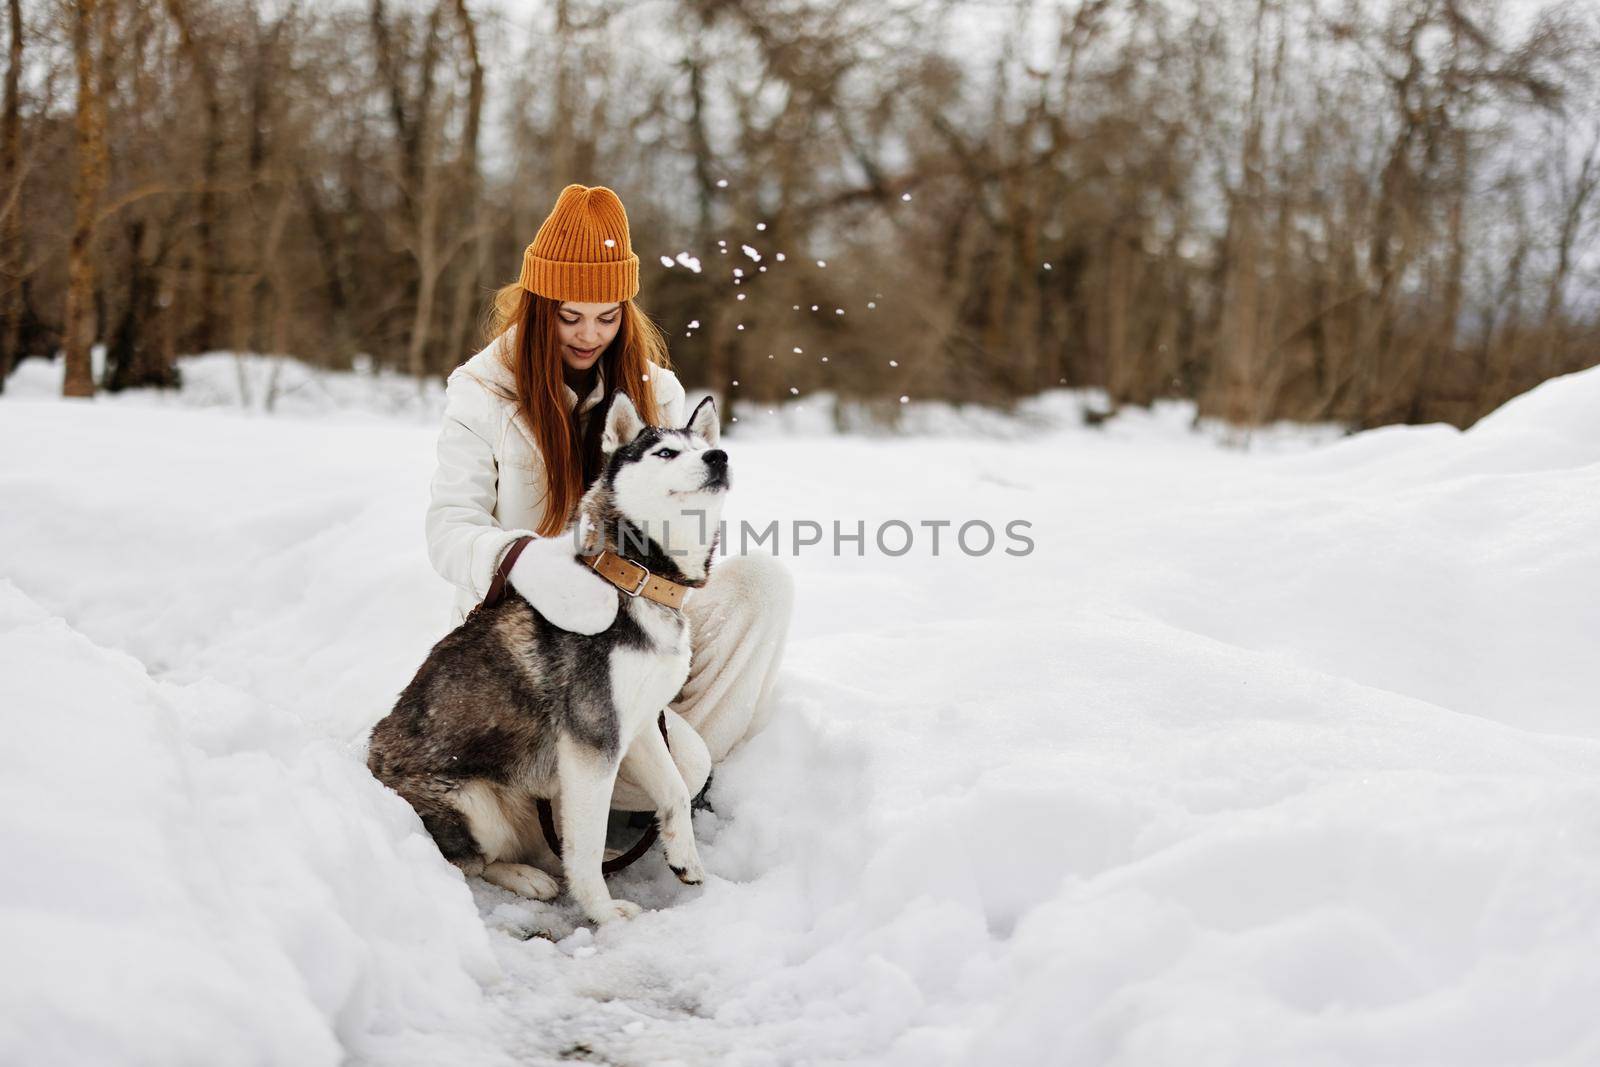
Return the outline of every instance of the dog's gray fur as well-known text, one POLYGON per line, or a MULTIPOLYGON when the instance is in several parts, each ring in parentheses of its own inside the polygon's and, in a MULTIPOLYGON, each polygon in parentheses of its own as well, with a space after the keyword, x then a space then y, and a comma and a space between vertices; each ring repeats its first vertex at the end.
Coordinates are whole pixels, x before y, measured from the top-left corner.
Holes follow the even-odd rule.
MULTIPOLYGON (((689 823, 687 791, 655 726, 656 714, 687 680, 689 629, 683 613, 618 590, 619 611, 611 628, 590 637, 556 628, 510 588, 495 606, 481 606, 434 646, 393 709, 372 731, 367 762, 374 775, 412 804, 445 857, 469 873, 531 896, 550 898, 556 886, 535 864, 554 868, 537 824, 534 799, 556 800, 568 889, 592 920, 601 921, 638 912, 636 906, 609 898, 598 869, 609 797, 619 763, 628 752, 630 773, 656 802, 669 864, 682 880, 696 884, 702 876, 689 823)), ((703 586, 711 564, 722 497, 728 485, 725 453, 719 448, 715 408, 707 398, 682 430, 643 426, 627 397, 619 395, 606 414, 607 467, 579 504, 579 535, 586 553, 606 548, 678 583, 703 586), (704 521, 686 521, 667 545, 658 518, 675 507, 704 514, 704 521), (684 553, 683 534, 697 534, 684 553)))

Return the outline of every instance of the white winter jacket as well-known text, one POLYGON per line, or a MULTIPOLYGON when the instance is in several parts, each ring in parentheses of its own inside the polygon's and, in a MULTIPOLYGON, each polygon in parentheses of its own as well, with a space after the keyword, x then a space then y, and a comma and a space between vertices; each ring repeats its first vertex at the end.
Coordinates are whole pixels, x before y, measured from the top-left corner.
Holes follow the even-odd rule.
MULTIPOLYGON (((425 523, 429 559, 437 572, 457 588, 451 626, 457 625, 486 593, 503 553, 518 537, 533 534, 543 517, 547 492, 544 464, 533 435, 517 405, 494 392, 496 387, 514 395, 514 378, 502 361, 498 345, 514 343, 514 327, 454 370, 447 380, 445 416, 437 444, 437 461, 425 523)), ((657 367, 651 373, 657 403, 668 426, 681 426, 686 422, 685 391, 672 371, 657 367)), ((605 383, 602 377, 582 403, 579 419, 585 421, 604 396, 605 383)), ((577 393, 564 386, 569 405, 578 405, 577 393)))

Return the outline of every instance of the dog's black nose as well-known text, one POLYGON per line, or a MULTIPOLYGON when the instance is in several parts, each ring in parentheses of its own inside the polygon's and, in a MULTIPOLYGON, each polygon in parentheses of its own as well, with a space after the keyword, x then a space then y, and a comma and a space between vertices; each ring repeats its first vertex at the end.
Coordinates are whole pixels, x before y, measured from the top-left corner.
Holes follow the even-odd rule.
POLYGON ((710 467, 715 468, 726 468, 728 456, 725 451, 720 449, 713 449, 705 452, 703 455, 704 462, 710 467))

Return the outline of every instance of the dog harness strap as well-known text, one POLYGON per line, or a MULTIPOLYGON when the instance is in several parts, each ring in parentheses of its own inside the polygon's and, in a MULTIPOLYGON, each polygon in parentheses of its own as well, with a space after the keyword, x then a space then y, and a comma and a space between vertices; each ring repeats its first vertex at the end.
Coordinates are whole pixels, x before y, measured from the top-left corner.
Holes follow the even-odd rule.
POLYGON ((604 550, 597 555, 588 557, 588 563, 595 571, 630 596, 641 596, 673 609, 681 609, 686 592, 692 587, 679 584, 656 575, 641 565, 614 554, 609 550, 604 550))
MULTIPOLYGON (((655 842, 658 836, 658 825, 654 821, 633 845, 624 852, 602 863, 602 875, 609 875, 625 868, 643 856, 655 842)), ((555 826, 552 806, 547 798, 536 798, 536 808, 541 830, 556 857, 560 859, 562 850, 559 834, 555 826)), ((664 709, 658 716, 658 727, 670 753, 670 743, 664 709)))
POLYGON ((481 604, 492 607, 504 598, 510 570, 525 547, 534 539, 525 535, 513 542, 504 555, 494 575, 490 586, 481 604))
POLYGON ((539 797, 535 800, 541 831, 555 856, 560 860, 562 851, 559 834, 555 827, 552 808, 548 798, 539 797))
POLYGON ((631 848, 615 857, 602 863, 602 875, 609 875, 625 868, 644 855, 656 841, 659 832, 656 822, 653 821, 631 848))

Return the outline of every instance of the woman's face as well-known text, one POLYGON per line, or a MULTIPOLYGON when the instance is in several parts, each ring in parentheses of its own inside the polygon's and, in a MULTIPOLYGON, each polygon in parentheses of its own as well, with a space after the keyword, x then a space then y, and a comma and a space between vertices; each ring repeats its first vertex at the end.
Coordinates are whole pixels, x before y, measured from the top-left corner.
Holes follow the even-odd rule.
POLYGON ((615 337, 620 327, 621 303, 592 303, 562 302, 557 309, 558 332, 565 366, 576 372, 583 372, 593 367, 600 356, 615 337))

